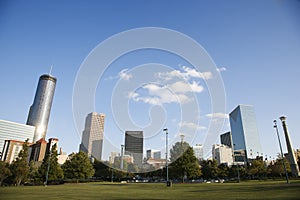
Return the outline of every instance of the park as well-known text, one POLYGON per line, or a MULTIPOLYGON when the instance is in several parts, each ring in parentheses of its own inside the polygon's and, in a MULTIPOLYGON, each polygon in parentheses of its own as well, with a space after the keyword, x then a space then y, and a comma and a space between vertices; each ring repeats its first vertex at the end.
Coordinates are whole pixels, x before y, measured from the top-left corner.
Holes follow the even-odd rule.
POLYGON ((265 181, 256 181, 245 181, 238 183, 199 183, 173 184, 172 187, 167 187, 165 183, 122 183, 118 182, 114 183, 106 182, 76 183, 59 185, 39 186, 4 187, 0 187, 0 199, 39 199, 43 198, 50 199, 274 199, 299 199, 300 195, 300 180, 293 180, 288 184, 284 181, 273 181, 269 180, 265 181))

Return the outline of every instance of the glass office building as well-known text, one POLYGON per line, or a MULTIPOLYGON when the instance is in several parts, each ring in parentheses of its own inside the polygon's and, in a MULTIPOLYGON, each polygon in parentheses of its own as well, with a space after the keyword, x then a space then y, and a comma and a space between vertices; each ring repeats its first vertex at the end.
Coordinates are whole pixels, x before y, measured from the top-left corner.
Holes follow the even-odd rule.
POLYGON ((30 109, 26 125, 31 125, 36 127, 36 130, 34 135, 33 142, 35 142, 42 138, 45 139, 46 135, 49 118, 55 89, 56 83, 56 78, 46 74, 40 77, 39 80, 35 96, 34 101, 30 109))
POLYGON ((9 121, 4 120, 0 120, 0 151, 2 156, 3 147, 6 139, 7 140, 13 140, 25 142, 25 140, 29 139, 29 143, 31 143, 33 140, 35 129, 35 127, 33 126, 22 124, 17 123, 9 121))
POLYGON ((246 162, 249 159, 257 158, 255 157, 261 155, 262 151, 257 127, 255 114, 253 106, 249 105, 239 105, 229 114, 231 130, 232 140, 234 150, 239 156, 236 157, 236 161, 246 162))
POLYGON ((142 166, 143 158, 143 131, 125 131, 125 155, 129 155, 133 157, 134 161, 133 159, 134 164, 139 165, 137 166, 142 166))

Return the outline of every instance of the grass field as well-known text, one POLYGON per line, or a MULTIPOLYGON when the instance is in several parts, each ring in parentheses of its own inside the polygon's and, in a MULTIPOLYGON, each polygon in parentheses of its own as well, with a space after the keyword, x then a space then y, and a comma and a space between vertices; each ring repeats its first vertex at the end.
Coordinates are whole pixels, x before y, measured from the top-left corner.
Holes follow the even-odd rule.
POLYGON ((115 183, 90 183, 68 184, 44 187, 45 186, 32 186, 10 187, 4 187, 0 188, 0 199, 50 199, 134 199, 274 199, 300 199, 300 181, 295 181, 290 184, 289 185, 282 181, 251 181, 253 182, 231 183, 227 183, 219 184, 215 183, 181 184, 174 184, 171 188, 159 183, 129 183, 125 184, 115 183))

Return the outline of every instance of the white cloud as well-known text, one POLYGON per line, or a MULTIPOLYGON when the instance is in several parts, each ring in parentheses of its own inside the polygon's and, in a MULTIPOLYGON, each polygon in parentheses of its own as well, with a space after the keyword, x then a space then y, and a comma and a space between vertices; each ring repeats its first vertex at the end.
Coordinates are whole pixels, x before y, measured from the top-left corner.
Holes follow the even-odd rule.
POLYGON ((184 71, 174 70, 173 70, 169 72, 159 72, 157 75, 157 76, 165 81, 168 81, 173 79, 174 78, 182 78, 186 80, 188 80, 191 78, 197 78, 205 80, 213 78, 212 77, 212 73, 210 72, 198 72, 196 69, 185 66, 182 66, 182 70, 184 71))
POLYGON ((139 101, 150 104, 155 105, 160 105, 166 103, 185 103, 189 101, 189 97, 187 95, 173 92, 165 86, 161 86, 154 84, 148 84, 144 86, 143 85, 143 89, 147 90, 148 95, 144 95, 142 96, 139 94, 135 92, 131 92, 126 96, 131 99, 138 102, 139 101))
POLYGON ((197 69, 186 67, 188 66, 184 66, 182 67, 185 72, 185 76, 189 77, 187 78, 193 77, 191 78, 196 78, 205 79, 203 80, 211 79, 212 77, 212 73, 210 72, 204 72, 202 73, 195 70, 197 69))
POLYGON ((118 74, 119 78, 123 80, 129 80, 133 77, 131 73, 130 75, 127 71, 128 71, 128 69, 125 69, 121 70, 118 74))
POLYGON ((229 118, 228 114, 224 113, 209 113, 211 114, 206 114, 206 117, 212 118, 225 119, 229 118))
POLYGON ((181 122, 178 124, 180 127, 184 127, 192 129, 196 129, 203 130, 207 128, 203 126, 199 126, 198 124, 191 122, 187 122, 183 121, 185 122, 181 122))
POLYGON ((182 81, 178 81, 172 84, 167 86, 172 92, 179 93, 196 92, 202 92, 204 88, 198 83, 194 81, 193 80, 192 84, 191 84, 187 82, 182 81))
POLYGON ((219 67, 221 68, 217 68, 218 73, 219 72, 225 71, 228 70, 224 67, 219 67))

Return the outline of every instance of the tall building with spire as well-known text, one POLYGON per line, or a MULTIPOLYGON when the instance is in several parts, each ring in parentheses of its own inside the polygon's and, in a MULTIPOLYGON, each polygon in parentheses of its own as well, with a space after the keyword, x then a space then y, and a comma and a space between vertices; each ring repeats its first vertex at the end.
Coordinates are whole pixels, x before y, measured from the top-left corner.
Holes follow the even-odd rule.
POLYGON ((91 112, 93 113, 88 114, 86 118, 85 124, 85 128, 82 135, 82 142, 81 142, 79 150, 84 152, 88 154, 89 157, 96 158, 97 160, 101 160, 102 154, 103 137, 104 133, 104 126, 105 114, 99 114, 95 112, 91 112))
POLYGON ((57 79, 49 74, 45 74, 41 76, 40 76, 35 96, 34 101, 30 108, 27 120, 27 125, 35 126, 36 127, 33 139, 33 142, 35 142, 41 139, 41 138, 45 139, 49 120, 52 103, 56 85, 57 79))

